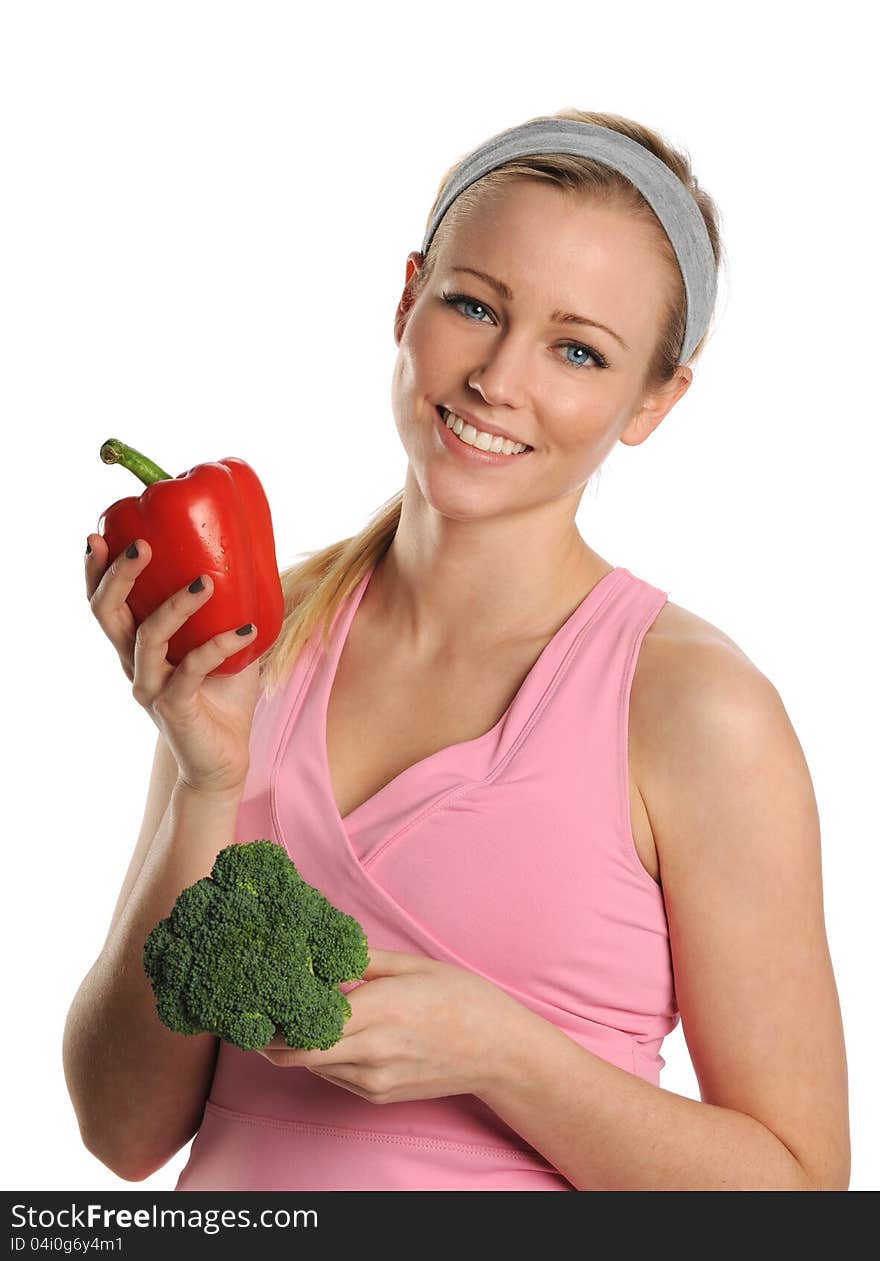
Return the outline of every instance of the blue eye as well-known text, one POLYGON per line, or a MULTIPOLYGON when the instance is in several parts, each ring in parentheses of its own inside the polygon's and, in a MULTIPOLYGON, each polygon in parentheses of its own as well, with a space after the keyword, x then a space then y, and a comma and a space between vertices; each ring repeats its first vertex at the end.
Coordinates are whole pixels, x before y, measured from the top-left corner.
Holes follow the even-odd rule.
MULTIPOLYGON (((578 342, 562 342, 562 348, 570 348, 582 352, 593 360, 596 367, 601 368, 608 368, 608 362, 600 353, 591 347, 578 342)), ((464 304, 481 308, 485 312, 489 312, 489 308, 483 303, 464 294, 448 293, 442 293, 442 298, 445 304, 455 307, 464 304)), ((566 360, 567 365, 579 370, 589 365, 584 361, 578 362, 566 360)), ((471 318, 465 314, 464 318, 471 318)))

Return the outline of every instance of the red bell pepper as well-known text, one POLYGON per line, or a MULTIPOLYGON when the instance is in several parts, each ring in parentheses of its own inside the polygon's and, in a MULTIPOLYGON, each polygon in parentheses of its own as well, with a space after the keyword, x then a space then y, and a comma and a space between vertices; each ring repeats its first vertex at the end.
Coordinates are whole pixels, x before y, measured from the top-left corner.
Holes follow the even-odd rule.
POLYGON ((257 637, 211 672, 210 676, 237 674, 265 652, 279 635, 284 613, 284 598, 277 564, 271 514, 266 496, 254 469, 237 457, 201 464, 173 478, 139 452, 112 438, 100 447, 104 463, 121 463, 148 487, 140 496, 117 500, 101 516, 97 530, 106 540, 111 561, 139 537, 149 543, 153 558, 137 578, 126 600, 137 626, 163 602, 198 576, 209 573, 215 587, 212 595, 169 640, 167 660, 176 667, 189 651, 221 632, 233 630, 251 621, 257 628, 257 637))

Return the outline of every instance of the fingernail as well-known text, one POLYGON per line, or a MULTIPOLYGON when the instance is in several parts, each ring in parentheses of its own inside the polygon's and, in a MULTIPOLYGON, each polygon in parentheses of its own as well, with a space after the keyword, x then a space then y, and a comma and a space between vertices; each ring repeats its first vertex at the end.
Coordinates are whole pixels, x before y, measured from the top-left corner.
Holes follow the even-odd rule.
POLYGON ((126 556, 129 558, 137 558, 139 554, 137 549, 136 542, 132 542, 132 543, 126 551, 126 556))
POLYGON ((236 635, 244 636, 250 634, 253 628, 251 622, 241 627, 236 630, 236 635))
POLYGON ((87 540, 86 550, 85 554, 87 555, 91 554, 92 549, 91 548, 90 544, 87 540))
POLYGON ((204 589, 204 584, 200 575, 188 587, 189 592, 194 594, 198 593, 204 589))

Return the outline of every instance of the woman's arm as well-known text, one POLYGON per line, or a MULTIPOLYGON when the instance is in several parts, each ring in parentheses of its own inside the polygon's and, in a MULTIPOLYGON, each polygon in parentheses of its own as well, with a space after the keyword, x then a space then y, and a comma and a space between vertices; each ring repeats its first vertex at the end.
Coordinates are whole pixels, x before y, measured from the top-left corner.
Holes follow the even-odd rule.
POLYGON ((479 1096, 579 1189, 848 1189, 850 1172, 847 1066, 840 1009, 824 926, 818 814, 809 770, 779 694, 750 663, 717 643, 688 645, 688 666, 648 697, 656 746, 648 782, 640 780, 657 842, 682 1027, 700 1087, 702 1103, 667 1091, 601 1060, 525 1007, 505 1031, 492 1076, 479 1096))
POLYGON ((85 1147, 121 1178, 139 1182, 166 1163, 198 1129, 213 1076, 219 1040, 211 1034, 186 1037, 170 1032, 157 1018, 154 996, 142 962, 143 944, 152 926, 169 914, 180 891, 210 872, 218 851, 233 841, 240 795, 206 796, 177 783, 177 765, 159 739, 143 826, 102 952, 80 985, 67 1016, 63 1042, 63 1067, 85 1147))

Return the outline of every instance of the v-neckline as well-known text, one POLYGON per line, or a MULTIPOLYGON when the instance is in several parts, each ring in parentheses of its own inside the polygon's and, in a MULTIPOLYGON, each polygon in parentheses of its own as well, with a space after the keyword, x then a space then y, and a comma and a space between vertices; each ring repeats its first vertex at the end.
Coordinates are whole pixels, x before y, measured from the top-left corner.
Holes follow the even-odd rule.
POLYGON ((504 724, 522 694, 564 632, 597 600, 614 577, 628 571, 616 565, 598 580, 548 641, 526 675, 505 711, 490 729, 478 736, 442 747, 406 767, 345 815, 341 816, 335 797, 327 747, 327 722, 329 706, 341 659, 353 622, 378 562, 373 562, 341 610, 342 617, 332 635, 329 651, 325 660, 319 707, 320 719, 319 741, 321 770, 332 811, 347 840, 349 836, 348 828, 352 820, 394 789, 402 779, 425 767, 453 750, 477 746, 492 739, 504 724))

